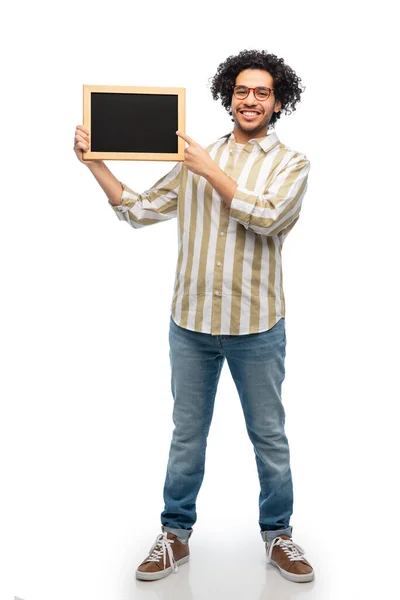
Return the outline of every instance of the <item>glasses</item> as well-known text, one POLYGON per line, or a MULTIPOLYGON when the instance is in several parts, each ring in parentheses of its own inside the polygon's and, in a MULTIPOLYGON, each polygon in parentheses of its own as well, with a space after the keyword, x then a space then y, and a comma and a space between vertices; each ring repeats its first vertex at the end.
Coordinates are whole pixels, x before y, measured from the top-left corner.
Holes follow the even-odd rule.
POLYGON ((263 101, 268 99, 273 88, 263 87, 265 86, 260 86, 253 88, 242 85, 232 85, 234 96, 242 101, 248 97, 250 91, 252 90, 256 99, 260 101, 263 101))

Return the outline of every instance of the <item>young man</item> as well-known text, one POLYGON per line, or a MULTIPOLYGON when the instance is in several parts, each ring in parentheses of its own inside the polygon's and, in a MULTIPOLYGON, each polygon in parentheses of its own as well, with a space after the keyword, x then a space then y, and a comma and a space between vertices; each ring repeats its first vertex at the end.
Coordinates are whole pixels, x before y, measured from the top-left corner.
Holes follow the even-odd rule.
MULTIPOLYGON (((220 96, 234 123, 233 131, 205 149, 187 136, 177 132, 187 143, 185 158, 146 192, 139 194, 117 180, 102 162, 85 162, 105 192, 118 218, 136 229, 177 217, 179 250, 169 332, 174 431, 172 437, 164 489, 164 510, 161 514, 161 530, 147 556, 135 572, 138 579, 155 580, 168 575, 189 559, 189 541, 196 519, 196 499, 204 477, 206 446, 221 369, 226 359, 238 391, 245 418, 247 431, 254 448, 260 483, 259 522, 261 537, 265 543, 268 562, 276 566, 285 578, 298 582, 312 581, 314 572, 301 547, 293 542, 290 520, 294 503, 288 441, 284 431, 285 413, 281 398, 281 388, 285 375, 286 334, 285 329, 285 303, 282 282, 281 250, 284 240, 297 221, 306 190, 310 163, 306 156, 283 145, 271 128, 284 110, 294 109, 302 91, 296 73, 273 54, 246 50, 220 64, 211 88, 214 100, 220 96)), ((74 148, 80 160, 89 146, 88 131, 78 125, 74 148)))

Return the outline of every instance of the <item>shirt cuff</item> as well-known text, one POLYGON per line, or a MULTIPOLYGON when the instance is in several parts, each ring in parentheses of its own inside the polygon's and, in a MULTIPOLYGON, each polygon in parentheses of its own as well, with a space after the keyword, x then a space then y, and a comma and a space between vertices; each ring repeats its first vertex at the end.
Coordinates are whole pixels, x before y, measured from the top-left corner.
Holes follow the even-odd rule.
POLYGON ((128 187, 122 182, 120 182, 123 187, 123 190, 121 198, 121 205, 114 205, 108 200, 109 204, 119 219, 120 220, 125 220, 123 213, 127 212, 131 208, 134 203, 132 200, 132 194, 130 190, 128 193, 128 187))
POLYGON ((248 190, 244 187, 238 186, 232 199, 230 207, 230 217, 241 223, 248 230, 251 217, 256 207, 257 199, 257 195, 253 192, 248 190))

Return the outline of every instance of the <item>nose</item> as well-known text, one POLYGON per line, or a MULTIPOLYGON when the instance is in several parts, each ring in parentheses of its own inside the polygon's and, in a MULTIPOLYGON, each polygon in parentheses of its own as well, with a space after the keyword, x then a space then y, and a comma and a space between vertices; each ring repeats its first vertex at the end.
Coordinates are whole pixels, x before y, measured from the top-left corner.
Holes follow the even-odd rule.
POLYGON ((257 101, 254 94, 254 90, 250 90, 249 93, 249 94, 245 100, 245 103, 249 104, 253 104, 257 103, 257 101))

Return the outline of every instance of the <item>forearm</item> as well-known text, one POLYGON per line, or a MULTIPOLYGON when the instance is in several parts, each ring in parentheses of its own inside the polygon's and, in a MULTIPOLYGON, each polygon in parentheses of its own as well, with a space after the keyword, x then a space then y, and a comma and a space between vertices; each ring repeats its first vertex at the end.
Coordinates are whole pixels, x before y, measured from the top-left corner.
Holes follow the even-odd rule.
POLYGON ((217 192, 220 196, 227 207, 230 207, 233 198, 237 188, 238 184, 225 173, 215 164, 208 166, 204 175, 204 176, 210 184, 217 192))
POLYGON ((107 196, 111 204, 115 206, 120 205, 123 188, 120 182, 110 171, 103 161, 97 161, 87 167, 90 170, 101 187, 107 196))

